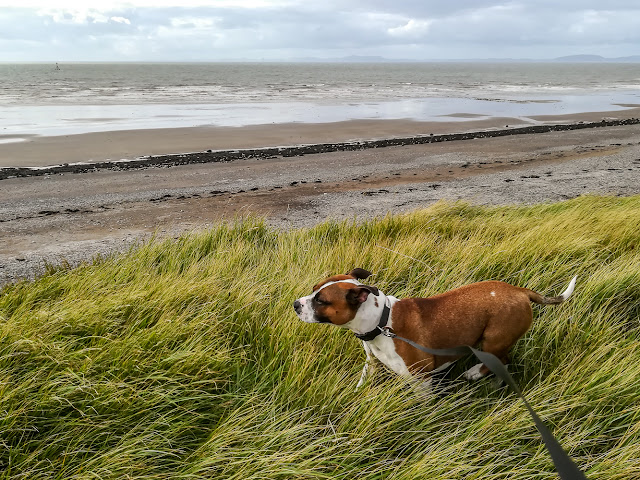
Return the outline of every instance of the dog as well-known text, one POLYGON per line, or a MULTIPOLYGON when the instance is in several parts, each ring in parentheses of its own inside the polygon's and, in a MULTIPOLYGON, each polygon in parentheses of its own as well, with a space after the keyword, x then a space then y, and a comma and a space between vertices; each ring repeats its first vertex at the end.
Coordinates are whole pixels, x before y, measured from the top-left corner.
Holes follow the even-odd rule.
MULTIPOLYGON (((366 270, 357 268, 344 275, 334 275, 313 286, 312 294, 295 300, 293 307, 300 320, 307 323, 327 323, 351 330, 362 342, 367 358, 356 389, 364 384, 374 357, 396 374, 409 379, 423 379, 429 383, 431 374, 447 367, 457 357, 440 357, 427 354, 402 341, 382 335, 384 328, 428 348, 441 349, 465 345, 474 346, 481 345, 482 350, 493 354, 507 366, 509 350, 530 327, 533 319, 531 302, 547 305, 563 303, 572 294, 576 281, 575 276, 565 291, 557 297, 547 297, 528 289, 514 286, 500 281, 486 281, 470 284, 431 297, 399 299, 382 293, 378 288, 360 283, 372 274, 366 270)), ((465 372, 464 377, 470 381, 481 379, 490 372, 481 362, 465 372)))

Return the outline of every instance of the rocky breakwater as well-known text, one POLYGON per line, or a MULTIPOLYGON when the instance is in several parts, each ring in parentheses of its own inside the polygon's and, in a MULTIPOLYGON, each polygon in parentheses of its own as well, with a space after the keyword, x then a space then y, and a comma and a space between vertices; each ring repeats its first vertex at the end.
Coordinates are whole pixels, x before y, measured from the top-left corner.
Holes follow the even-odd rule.
POLYGON ((226 150, 209 150, 197 152, 149 156, 128 160, 55 165, 48 167, 10 167, 0 168, 0 179, 70 173, 83 173, 100 170, 125 170, 152 167, 166 167, 189 164, 224 162, 229 162, 251 158, 255 159, 281 157, 289 157, 340 151, 351 151, 396 146, 467 140, 482 138, 499 137, 511 135, 522 135, 593 128, 633 125, 640 124, 639 118, 620 120, 604 120, 597 122, 584 122, 568 124, 541 125, 439 135, 429 134, 397 138, 348 142, 309 144, 290 146, 226 150))

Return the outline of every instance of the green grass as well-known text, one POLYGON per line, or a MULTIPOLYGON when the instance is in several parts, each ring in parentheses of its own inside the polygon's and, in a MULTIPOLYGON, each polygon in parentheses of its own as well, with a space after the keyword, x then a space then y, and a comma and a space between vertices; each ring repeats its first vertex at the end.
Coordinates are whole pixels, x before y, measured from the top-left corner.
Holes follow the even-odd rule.
POLYGON ((457 378, 448 396, 424 400, 380 367, 362 390, 354 391, 365 357, 359 342, 349 333, 329 326, 303 324, 295 317, 291 304, 322 277, 360 266, 376 272, 370 283, 395 296, 430 295, 477 280, 499 279, 553 295, 562 292, 573 275, 579 275, 576 291, 567 304, 535 308, 535 325, 515 346, 511 371, 535 409, 590 479, 640 479, 640 198, 584 197, 557 204, 493 208, 441 203, 420 212, 362 223, 330 221, 311 229, 285 232, 271 229, 258 219, 245 219, 173 241, 152 241, 127 253, 73 269, 52 270, 39 280, 7 286, 0 294, 0 479, 201 479, 554 479, 558 477, 521 400, 504 390, 493 391, 487 381, 471 385, 457 378))

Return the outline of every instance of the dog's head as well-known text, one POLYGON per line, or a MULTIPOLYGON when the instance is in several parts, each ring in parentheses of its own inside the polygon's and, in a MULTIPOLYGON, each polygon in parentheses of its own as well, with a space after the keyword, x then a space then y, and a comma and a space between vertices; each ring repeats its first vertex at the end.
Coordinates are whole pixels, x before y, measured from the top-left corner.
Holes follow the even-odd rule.
POLYGON ((358 282, 369 277, 371 273, 361 268, 357 268, 344 275, 334 275, 316 284, 311 295, 299 298, 293 304, 296 313, 301 320, 308 323, 328 323, 340 326, 345 326, 355 318, 361 305, 367 301, 371 293, 376 297, 379 293, 377 288, 358 282))

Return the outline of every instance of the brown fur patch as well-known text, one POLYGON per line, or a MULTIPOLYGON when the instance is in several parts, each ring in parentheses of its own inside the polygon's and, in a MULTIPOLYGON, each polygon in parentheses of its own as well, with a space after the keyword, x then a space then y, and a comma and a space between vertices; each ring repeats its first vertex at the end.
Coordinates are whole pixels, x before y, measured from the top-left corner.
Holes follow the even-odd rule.
MULTIPOLYGON (((349 291, 360 288, 352 283, 336 283, 325 288, 314 297, 312 301, 312 306, 317 317, 325 320, 336 325, 343 325, 352 320, 355 316, 359 306, 349 302, 347 298, 349 291)), ((315 291, 328 282, 337 280, 328 280, 323 282, 314 288, 315 291)), ((343 277, 347 276, 340 275, 330 278, 343 277)), ((339 278, 339 280, 349 279, 350 277, 345 278, 339 278)))

